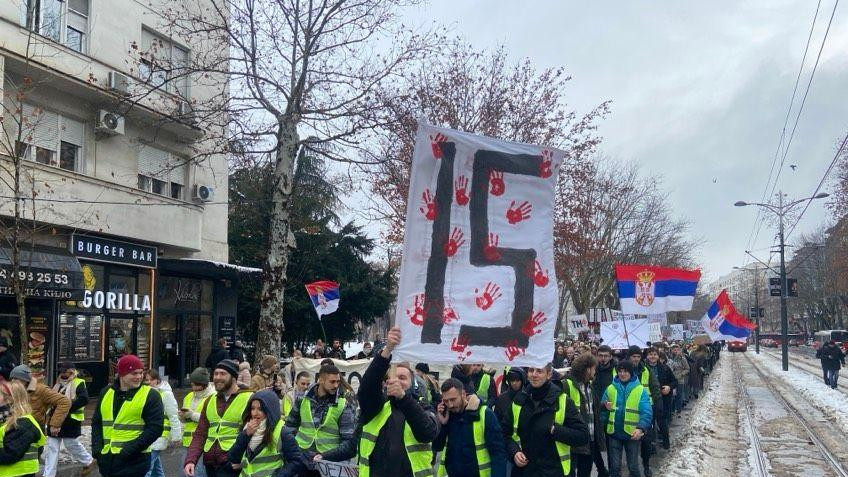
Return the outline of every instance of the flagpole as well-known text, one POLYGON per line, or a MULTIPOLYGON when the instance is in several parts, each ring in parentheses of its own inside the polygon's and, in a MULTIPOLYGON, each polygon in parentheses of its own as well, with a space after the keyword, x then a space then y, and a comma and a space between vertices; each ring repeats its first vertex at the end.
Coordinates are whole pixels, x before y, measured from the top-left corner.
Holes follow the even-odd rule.
POLYGON ((327 337, 325 330, 323 326, 323 322, 321 318, 321 317, 320 313, 318 316, 319 324, 321 328, 322 333, 324 340, 325 344, 326 343, 328 342, 327 337))
POLYGON ((626 324, 625 314, 623 312, 622 314, 622 321, 624 329, 625 335, 627 342, 628 347, 630 346, 629 333, 628 335, 626 324))

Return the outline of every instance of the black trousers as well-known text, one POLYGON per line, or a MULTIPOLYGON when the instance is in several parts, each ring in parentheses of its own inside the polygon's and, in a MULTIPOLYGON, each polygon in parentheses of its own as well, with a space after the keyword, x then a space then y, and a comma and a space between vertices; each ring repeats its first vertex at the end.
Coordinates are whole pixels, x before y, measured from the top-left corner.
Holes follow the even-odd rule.
MULTIPOLYGON (((603 458, 603 453, 600 448, 595 442, 591 442, 592 458, 594 462, 595 466, 597 470, 598 477, 608 477, 609 473, 605 465, 603 458)), ((604 434, 604 438, 607 442, 606 446, 609 447, 608 440, 609 439, 608 435, 604 434)))
POLYGON ((572 468, 570 475, 574 477, 591 477, 593 462, 592 454, 579 454, 572 452, 571 457, 571 464, 572 468))
POLYGON ((237 477, 241 471, 233 469, 229 462, 218 467, 206 466, 206 472, 208 477, 237 477))

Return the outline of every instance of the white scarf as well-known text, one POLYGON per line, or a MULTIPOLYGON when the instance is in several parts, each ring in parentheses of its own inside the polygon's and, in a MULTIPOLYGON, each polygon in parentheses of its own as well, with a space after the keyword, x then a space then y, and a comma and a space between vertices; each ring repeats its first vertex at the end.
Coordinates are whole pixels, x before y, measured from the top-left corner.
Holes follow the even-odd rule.
POLYGON ((263 419, 257 429, 251 437, 248 446, 252 452, 256 452, 257 449, 262 442, 264 435, 266 431, 266 427, 267 419, 263 419))
POLYGON ((66 380, 59 378, 53 387, 53 390, 62 393, 72 402, 75 400, 76 394, 76 386, 73 385, 73 381, 77 376, 77 372, 74 370, 69 378, 66 380))

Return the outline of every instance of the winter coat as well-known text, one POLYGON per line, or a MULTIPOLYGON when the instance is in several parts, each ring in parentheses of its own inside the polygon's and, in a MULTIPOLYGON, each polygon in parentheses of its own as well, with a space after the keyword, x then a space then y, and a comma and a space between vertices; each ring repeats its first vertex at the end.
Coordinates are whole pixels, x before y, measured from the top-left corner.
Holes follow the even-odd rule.
MULTIPOLYGON (((447 424, 442 426, 438 435, 433 443, 434 452, 445 451, 445 465, 448 475, 457 476, 474 477, 479 476, 478 465, 473 434, 473 425, 480 420, 479 412, 481 404, 479 397, 470 394, 465 411, 457 414, 450 413, 447 424)), ((506 451, 501 428, 494 413, 491 408, 485 408, 485 415, 484 440, 490 457, 492 477, 506 477, 506 451)))
POLYGON ((114 389, 113 404, 113 416, 117 416, 119 409, 124 402, 132 400, 140 388, 121 391, 119 382, 117 378, 113 383, 102 390, 92 420, 92 454, 98 462, 99 473, 104 477, 139 477, 145 475, 150 465, 150 454, 143 451, 149 447, 162 435, 165 415, 162 400, 159 393, 151 389, 143 408, 142 415, 144 422, 144 428, 139 438, 129 442, 124 446, 119 454, 108 453, 101 455, 103 444, 103 425, 100 404, 108 389, 114 389))
MULTIPOLYGON (((571 382, 577 389, 580 395, 580 405, 578 408, 581 419, 585 422, 589 429, 590 433, 590 441, 594 442, 598 446, 600 450, 605 450, 605 440, 603 432, 600 426, 600 418, 599 407, 601 394, 595 393, 593 382, 583 383, 578 381, 571 377, 571 382)), ((588 445, 573 448, 571 452, 579 454, 589 455, 592 448, 588 445)))
POLYGON ((820 359, 822 368, 832 370, 839 370, 845 363, 845 355, 839 347, 835 345, 823 345, 816 353, 816 358, 820 359))
POLYGON ((559 354, 555 352, 552 362, 552 368, 565 368, 568 364, 565 354, 559 354))
MULTIPOLYGON (((209 383, 206 388, 202 391, 194 393, 189 403, 189 408, 188 412, 184 413, 183 416, 185 422, 191 421, 195 423, 200 422, 202 406, 206 398, 215 394, 214 384, 209 383)), ((182 408, 182 402, 180 403, 180 408, 182 408)))
POLYGON ((703 374, 706 363, 707 357, 706 353, 699 352, 695 352, 691 353, 690 358, 691 359, 690 364, 689 385, 697 390, 701 389, 703 382, 703 374))
MULTIPOLYGON (((520 389, 517 391, 512 390, 507 382, 507 386, 497 398, 494 410, 499 422, 504 422, 505 417, 507 414, 512 412, 512 403, 516 395, 523 391, 520 389)), ((526 373, 522 367, 514 367, 509 371, 519 373, 525 386, 526 386, 527 380, 526 373)), ((506 376, 503 381, 507 381, 506 376)))
POLYGON ((6 381, 10 380, 10 374, 13 368, 17 366, 17 360, 15 356, 11 351, 7 349, 6 351, 0 354, 0 374, 6 381))
POLYGON ((596 396, 602 396, 607 388, 612 382, 613 378, 616 373, 617 360, 615 358, 611 358, 607 365, 603 367, 599 362, 596 369, 595 377, 593 381, 594 390, 596 396))
POLYGON ((270 389, 279 395, 281 391, 283 391, 284 384, 281 375, 275 373, 268 375, 261 372, 253 375, 250 381, 250 390, 255 392, 266 389, 270 389))
MULTIPOLYGON (((90 400, 86 384, 83 382, 76 387, 74 399, 71 403, 68 415, 63 422, 57 437, 62 438, 77 438, 81 436, 81 430, 82 422, 71 418, 71 414, 79 410, 83 410, 90 400)), ((64 395, 64 391, 56 391, 60 393, 64 395)))
MULTIPOLYGON (((239 433, 235 442, 228 452, 228 461, 232 464, 241 464, 242 460, 246 455, 248 460, 253 460, 262 450, 261 446, 251 451, 249 444, 252 436, 248 435, 244 432, 244 426, 250 419, 250 411, 253 401, 259 401, 261 408, 266 416, 266 432, 272 432, 281 418, 281 411, 280 400, 272 390, 264 390, 256 393, 250 398, 244 415, 242 429, 239 433)), ((282 454, 285 465, 274 473, 274 477, 294 477, 306 470, 307 462, 305 456, 300 450, 293 434, 287 428, 283 428, 277 439, 277 451, 282 454)))
POLYGON ((398 458, 406 455, 403 439, 404 425, 408 423, 417 442, 426 443, 432 442, 439 433, 439 424, 430 407, 423 405, 409 392, 401 399, 390 398, 385 395, 383 389, 383 379, 390 367, 390 359, 386 359, 380 353, 375 355, 360 382, 357 398, 360 404, 360 415, 358 431, 380 413, 386 401, 391 402, 392 412, 388 420, 380 431, 375 444, 375 448, 370 457, 372 477, 413 477, 408 458, 398 458))
POLYGON ((521 445, 512 439, 513 429, 513 415, 509 413, 501 424, 510 462, 514 461, 514 457, 520 450, 530 462, 524 468, 514 467, 512 471, 512 477, 563 477, 561 463, 555 442, 561 442, 573 447, 586 445, 590 440, 588 427, 582 419, 574 402, 570 399, 566 399, 566 408, 564 425, 554 422, 555 414, 559 408, 559 397, 563 390, 549 382, 543 385, 546 389, 541 399, 537 402, 531 397, 532 387, 518 394, 514 401, 521 409, 519 414, 518 431, 521 445))
POLYGON ((238 395, 244 393, 250 393, 250 391, 244 390, 239 390, 231 395, 226 400, 223 392, 216 393, 217 399, 213 400, 213 396, 209 396, 203 403, 199 411, 200 417, 198 424, 193 434, 191 442, 186 453, 185 464, 192 463, 196 464, 202 457, 203 462, 207 469, 212 468, 216 469, 224 465, 228 465, 228 459, 227 452, 221 448, 219 442, 214 442, 207 452, 203 450, 208 435, 210 424, 206 415, 208 406, 212 405, 216 405, 216 411, 218 416, 223 416, 226 411, 232 404, 238 395))
POLYGON ((229 358, 239 363, 242 363, 246 361, 245 356, 243 349, 235 346, 232 346, 229 351, 229 358))
POLYGON ((681 353, 677 358, 672 353, 667 362, 679 384, 683 384, 687 382, 690 369, 689 363, 685 356, 681 353))
POLYGON ((160 381, 159 385, 151 389, 161 393, 162 400, 165 417, 167 418, 170 426, 169 437, 159 437, 152 446, 152 449, 161 451, 168 448, 169 442, 181 442, 182 438, 182 423, 179 418, 179 407, 177 403, 170 384, 166 381, 160 381))
POLYGON ((28 419, 20 417, 16 421, 15 428, 7 428, 0 449, 0 465, 10 465, 21 461, 31 445, 40 439, 40 430, 28 419))
POLYGON ((219 346, 215 346, 210 353, 205 361, 204 366, 209 369, 213 370, 217 364, 221 361, 225 359, 229 359, 230 354, 228 350, 219 346))
POLYGON ((678 382, 671 369, 667 364, 658 361, 655 367, 648 365, 650 371, 652 375, 656 375, 660 390, 664 386, 669 386, 673 390, 677 388, 678 382))
MULTIPOLYGON (((304 399, 308 400, 310 404, 313 424, 318 429, 331 408, 337 406, 338 399, 342 397, 343 387, 339 387, 335 395, 327 395, 322 398, 317 395, 318 383, 309 387, 306 393, 295 400, 291 410, 285 420, 285 428, 292 436, 296 435, 301 424, 300 408, 304 399)), ((347 446, 348 441, 353 439, 356 427, 355 410, 352 402, 347 399, 338 420, 339 434, 339 447, 347 446)), ((327 460, 334 460, 333 449, 321 456, 327 460)), ((307 457, 311 459, 317 452, 314 446, 307 453, 307 457)))
POLYGON ((479 386, 485 372, 477 372, 470 375, 465 375, 461 366, 456 365, 452 370, 451 377, 459 380, 464 384, 466 391, 470 394, 477 394, 483 403, 492 407, 495 405, 497 396, 494 377, 489 373, 490 381, 488 389, 484 390, 477 389, 479 386))
POLYGON ((61 427, 69 412, 71 405, 71 401, 63 394, 58 393, 49 387, 39 383, 33 378, 27 386, 28 393, 33 416, 42 427, 61 427), (48 423, 47 416, 50 413, 50 418, 48 423))
POLYGON ((237 383, 240 389, 245 389, 250 388, 251 381, 252 379, 250 371, 250 365, 247 361, 242 361, 239 365, 239 373, 237 379, 237 383))
MULTIPOLYGON (((631 436, 624 431, 624 418, 626 406, 626 400, 630 393, 636 388, 639 383, 638 377, 633 376, 627 383, 622 383, 618 377, 614 378, 612 385, 614 386, 617 392, 617 402, 615 405, 616 410, 614 416, 610 415, 610 411, 606 409, 606 403, 609 402, 609 396, 606 390, 601 399, 600 405, 601 413, 601 424, 604 432, 611 416, 614 419, 614 433, 610 436, 621 440, 630 440, 631 436)), ((639 404, 639 420, 636 427, 646 433, 650 428, 653 421, 653 412, 649 395, 643 391, 639 404)))
POLYGON ((336 349, 332 348, 328 348, 328 349, 325 355, 328 358, 343 360, 346 360, 346 353, 343 348, 336 349))

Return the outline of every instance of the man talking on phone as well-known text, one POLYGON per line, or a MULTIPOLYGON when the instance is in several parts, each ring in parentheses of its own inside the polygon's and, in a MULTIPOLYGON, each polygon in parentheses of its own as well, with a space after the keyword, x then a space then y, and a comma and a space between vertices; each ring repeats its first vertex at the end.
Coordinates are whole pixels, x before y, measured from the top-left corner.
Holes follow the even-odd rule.
POLYGON ((462 382, 454 378, 450 378, 441 385, 442 401, 437 408, 437 418, 442 428, 433 443, 434 452, 443 451, 438 475, 477 477, 504 477, 506 473, 506 450, 500 426, 494 412, 475 394, 467 394, 462 382))

